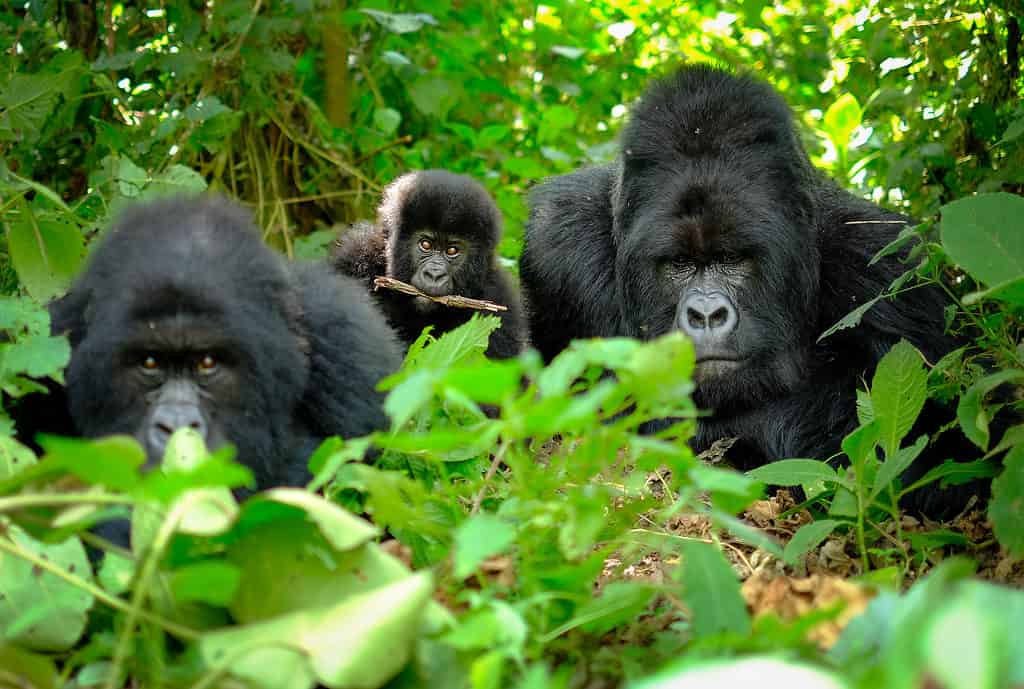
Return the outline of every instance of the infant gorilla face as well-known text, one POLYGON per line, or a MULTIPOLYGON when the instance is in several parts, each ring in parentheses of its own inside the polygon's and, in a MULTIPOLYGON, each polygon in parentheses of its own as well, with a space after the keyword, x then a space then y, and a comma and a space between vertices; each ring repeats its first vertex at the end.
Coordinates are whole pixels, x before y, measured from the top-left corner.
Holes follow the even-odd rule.
MULTIPOLYGON (((454 294, 455 277, 464 267, 467 247, 465 240, 428 229, 411 232, 409 237, 414 240, 409 243, 410 263, 415 267, 410 282, 421 291, 434 297, 454 294)), ((416 303, 433 304, 430 300, 418 298, 416 303)))

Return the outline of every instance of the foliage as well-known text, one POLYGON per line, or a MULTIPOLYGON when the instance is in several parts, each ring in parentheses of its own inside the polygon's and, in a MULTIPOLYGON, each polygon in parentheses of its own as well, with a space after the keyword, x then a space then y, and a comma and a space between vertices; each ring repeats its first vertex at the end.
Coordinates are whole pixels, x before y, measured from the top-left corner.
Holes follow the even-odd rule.
MULTIPOLYGON (((896 500, 930 483, 995 476, 988 512, 995 538, 1009 559, 1024 557, 1024 425, 1020 424, 1024 295, 1024 137, 1019 3, 935 0, 912 3, 783 2, 701 3, 560 0, 546 4, 302 0, 119 2, 37 0, 0 8, 0 259, 0 378, 7 405, 61 377, 69 349, 38 305, 62 293, 112 216, 125 204, 146 196, 216 190, 250 203, 269 242, 292 256, 321 256, 341 224, 371 215, 382 186, 407 169, 443 167, 479 178, 496 197, 507 225, 502 255, 519 256, 527 188, 542 177, 609 160, 629 106, 650 80, 683 60, 723 62, 768 78, 791 104, 814 164, 864 196, 924 219, 883 252, 909 247, 908 271, 876 299, 894 298, 923 281, 941 285, 950 295, 949 325, 965 346, 928 363, 906 342, 894 347, 860 395, 860 425, 844 441, 839 462, 788 458, 745 475, 694 458, 686 445, 698 412, 689 400, 692 351, 684 339, 582 341, 544 368, 533 353, 493 363, 481 356, 495 319, 479 319, 436 340, 425 333, 389 386, 390 432, 327 442, 313 457, 311 490, 275 489, 238 504, 231 490, 249 480, 227 451, 210 454, 185 434, 176 438, 161 470, 141 474, 142 453, 131 441, 45 439, 41 458, 15 440, 6 414, 0 427, 0 685, 239 686, 545 687, 739 684, 750 671, 849 686, 1001 687, 1024 683, 1013 623, 1024 615, 1021 594, 971 580, 955 560, 901 594, 893 590, 975 538, 940 525, 904 532, 896 500), (884 588, 829 652, 808 643, 808 634, 844 614, 835 606, 786 619, 749 613, 723 545, 747 544, 772 565, 799 574, 815 549, 849 539, 866 578, 884 588), (783 543, 737 515, 759 498, 764 484, 802 486, 808 516, 783 543), (963 433, 972 449, 904 485, 900 477, 934 438, 910 430, 926 404, 957 410, 941 433, 963 433), (123 553, 88 530, 98 522, 125 517, 131 507, 133 551, 123 553), (691 517, 709 525, 700 535, 674 531, 668 524, 691 517)), ((865 304, 826 332, 854 325, 878 300, 865 304)))

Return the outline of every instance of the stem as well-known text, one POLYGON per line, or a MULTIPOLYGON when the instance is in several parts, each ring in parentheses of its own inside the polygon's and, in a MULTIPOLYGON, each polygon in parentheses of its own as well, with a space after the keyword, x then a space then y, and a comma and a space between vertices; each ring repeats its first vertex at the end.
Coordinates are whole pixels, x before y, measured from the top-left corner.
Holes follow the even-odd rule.
POLYGON ((62 493, 60 494, 34 494, 22 495, 6 498, 0 498, 0 513, 10 512, 26 508, 72 504, 131 505, 134 501, 130 498, 124 496, 105 494, 83 493, 62 493))
POLYGON ((121 668, 129 652, 134 629, 139 619, 143 617, 143 604, 149 588, 149 584, 155 574, 162 555, 182 518, 192 506, 197 494, 186 493, 174 506, 161 525, 147 554, 135 583, 124 623, 115 651, 105 685, 105 689, 118 689, 118 682, 121 668))
POLYGON ((479 512, 483 499, 489 483, 495 474, 505 455, 511 442, 503 439, 503 440, 498 450, 495 454, 493 460, 484 477, 483 485, 475 497, 471 509, 470 515, 474 515, 479 512))

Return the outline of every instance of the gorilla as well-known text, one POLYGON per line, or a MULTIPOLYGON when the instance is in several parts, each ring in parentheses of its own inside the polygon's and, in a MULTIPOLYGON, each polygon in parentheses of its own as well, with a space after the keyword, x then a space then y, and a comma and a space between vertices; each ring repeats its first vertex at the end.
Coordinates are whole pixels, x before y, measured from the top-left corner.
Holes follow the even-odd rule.
MULTIPOLYGON (((406 282, 430 296, 456 295, 490 301, 506 306, 508 310, 498 313, 502 326, 492 334, 486 355, 495 359, 516 356, 526 344, 526 326, 518 293, 509 275, 497 263, 496 249, 501 237, 501 215, 487 191, 473 179, 443 170, 409 172, 393 181, 385 190, 376 223, 359 222, 338 238, 330 259, 337 272, 363 280, 371 290, 376 276, 386 276, 406 282)), ((411 344, 427 325, 433 325, 437 336, 464 323, 474 314, 472 310, 445 306, 436 302, 387 290, 377 290, 373 295, 404 343, 411 344)))
POLYGON ((400 366, 400 352, 396 339, 359 284, 335 275, 325 264, 291 264, 264 244, 247 212, 224 199, 204 197, 140 203, 121 215, 95 250, 88 265, 66 295, 50 305, 53 333, 67 333, 72 348, 63 400, 54 397, 50 404, 64 404, 69 427, 62 427, 58 413, 28 420, 20 428, 75 433, 88 437, 128 433, 144 447, 149 465, 160 460, 172 431, 187 426, 201 433, 211 450, 228 443, 236 446, 238 459, 253 471, 257 488, 301 484, 308 478, 305 460, 325 437, 363 435, 386 425, 377 382, 400 366))
POLYGON ((938 288, 922 287, 872 306, 859 325, 818 341, 822 332, 884 289, 905 270, 898 255, 868 263, 910 220, 846 193, 812 166, 797 134, 790 109, 770 85, 706 65, 692 65, 652 84, 630 114, 616 162, 549 179, 533 190, 520 271, 533 343, 548 361, 576 338, 623 335, 647 339, 678 329, 691 336, 696 350, 695 403, 714 412, 699 421, 694 446, 700 452, 722 437, 739 438, 729 455, 745 468, 789 457, 827 458, 839 451, 841 438, 856 426, 855 391, 893 344, 904 337, 934 363, 952 344, 944 333, 944 297, 938 288))

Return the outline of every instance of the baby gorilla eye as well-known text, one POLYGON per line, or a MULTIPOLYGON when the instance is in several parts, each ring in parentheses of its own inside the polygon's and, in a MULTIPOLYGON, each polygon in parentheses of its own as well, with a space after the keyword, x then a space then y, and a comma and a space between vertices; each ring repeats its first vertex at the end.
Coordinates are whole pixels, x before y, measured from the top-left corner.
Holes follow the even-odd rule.
POLYGON ((159 370, 160 366, 159 362, 155 356, 151 354, 148 354, 143 357, 140 363, 142 369, 147 372, 154 372, 159 370))
POLYGON ((433 247, 432 242, 428 239, 423 238, 419 242, 419 246, 422 251, 427 252, 431 251, 433 247))
POLYGON ((445 251, 446 256, 452 258, 457 256, 460 252, 459 247, 455 245, 449 245, 445 251))
POLYGON ((200 374, 208 375, 216 371, 218 364, 217 358, 210 354, 206 354, 197 361, 196 368, 200 374))

